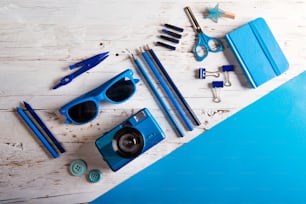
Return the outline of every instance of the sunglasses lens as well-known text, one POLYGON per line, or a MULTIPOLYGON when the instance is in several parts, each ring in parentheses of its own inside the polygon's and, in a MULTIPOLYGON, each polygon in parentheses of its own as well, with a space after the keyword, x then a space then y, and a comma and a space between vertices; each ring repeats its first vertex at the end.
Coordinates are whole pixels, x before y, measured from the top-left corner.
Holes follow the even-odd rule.
POLYGON ((129 79, 122 79, 111 86, 106 92, 106 96, 113 101, 118 102, 120 102, 128 98, 134 93, 135 89, 134 83, 129 79))
POLYGON ((76 105, 69 109, 68 113, 71 118, 72 119, 77 122, 80 123, 82 123, 87 122, 95 117, 97 113, 97 109, 96 104, 92 101, 85 101, 87 102, 80 103, 76 105))

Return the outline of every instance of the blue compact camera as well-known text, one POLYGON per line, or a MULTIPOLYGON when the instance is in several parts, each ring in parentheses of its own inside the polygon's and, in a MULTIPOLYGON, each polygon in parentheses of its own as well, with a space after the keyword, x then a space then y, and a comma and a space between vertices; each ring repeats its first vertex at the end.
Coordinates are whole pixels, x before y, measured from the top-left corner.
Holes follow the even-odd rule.
POLYGON ((147 150, 158 143, 165 138, 165 134, 151 114, 148 109, 144 108, 108 132, 105 133, 99 138, 95 141, 96 146, 106 162, 113 171, 116 171, 128 163, 147 150))

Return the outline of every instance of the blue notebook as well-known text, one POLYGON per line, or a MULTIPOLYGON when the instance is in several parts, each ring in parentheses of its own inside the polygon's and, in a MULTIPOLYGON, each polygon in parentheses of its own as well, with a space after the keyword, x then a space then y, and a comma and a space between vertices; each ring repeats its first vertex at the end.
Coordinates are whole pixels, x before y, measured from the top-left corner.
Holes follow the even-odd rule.
POLYGON ((236 58, 244 72, 252 87, 255 88, 266 82, 271 79, 281 74, 288 69, 289 65, 287 60, 266 22, 263 18, 258 18, 246 24, 227 34, 225 37, 236 58))
MULTIPOLYGON (((246 203, 255 204, 270 203, 295 204, 306 203, 306 71, 247 107, 168 155, 95 200, 91 203, 131 204, 136 203, 166 203, 220 203, 225 204, 230 203, 235 204, 246 203)), ((116 177, 116 172, 111 176, 116 177)))

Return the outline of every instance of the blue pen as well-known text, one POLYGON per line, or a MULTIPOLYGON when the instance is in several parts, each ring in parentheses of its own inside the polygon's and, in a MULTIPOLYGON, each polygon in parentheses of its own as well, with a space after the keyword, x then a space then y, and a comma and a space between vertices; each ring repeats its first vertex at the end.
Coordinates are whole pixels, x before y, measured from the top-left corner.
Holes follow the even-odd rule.
POLYGON ((57 158, 59 156, 58 154, 49 143, 39 130, 31 120, 26 114, 20 107, 18 107, 16 108, 18 113, 27 124, 32 130, 36 135, 38 138, 43 144, 54 158, 57 158))
POLYGON ((162 87, 168 96, 173 105, 174 105, 186 126, 187 126, 188 130, 192 131, 193 130, 193 126, 192 124, 186 115, 184 111, 178 102, 168 86, 164 80, 159 73, 156 67, 150 58, 147 52, 145 51, 141 53, 143 54, 142 55, 149 66, 160 83, 162 87))
POLYGON ((152 90, 154 94, 158 100, 164 111, 167 115, 174 127, 178 134, 182 137, 184 136, 184 134, 182 130, 180 128, 175 120, 173 115, 170 112, 167 106, 158 92, 156 88, 153 84, 148 75, 145 71, 142 65, 138 59, 133 55, 132 56, 132 57, 139 70, 152 90))
POLYGON ((58 141, 52 133, 47 127, 41 119, 35 112, 32 107, 28 103, 24 102, 24 104, 26 108, 32 116, 37 122, 40 126, 45 132, 55 145, 62 154, 63 152, 64 154, 65 150, 63 147, 58 141))

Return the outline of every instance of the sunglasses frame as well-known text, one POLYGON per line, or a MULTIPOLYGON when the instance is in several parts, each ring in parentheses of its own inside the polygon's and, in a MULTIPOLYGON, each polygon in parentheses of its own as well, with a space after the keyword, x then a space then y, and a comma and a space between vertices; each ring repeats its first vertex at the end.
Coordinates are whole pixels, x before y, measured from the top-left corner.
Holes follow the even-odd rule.
POLYGON ((100 101, 104 100, 114 104, 119 104, 124 102, 130 98, 132 96, 133 96, 136 90, 136 85, 139 81, 139 79, 137 79, 133 78, 133 71, 130 69, 126 69, 126 70, 117 75, 94 89, 74 99, 70 102, 63 106, 59 109, 59 112, 66 117, 65 123, 67 124, 71 123, 76 124, 78 125, 83 124, 90 122, 96 118, 99 112, 99 105, 100 101), (133 92, 130 96, 123 100, 118 102, 119 101, 114 101, 109 98, 106 94, 106 93, 110 87, 116 83, 125 78, 126 78, 130 79, 134 86, 134 88, 133 92), (95 103, 96 107, 96 112, 95 116, 91 119, 85 122, 78 122, 71 118, 69 114, 69 110, 73 107, 81 103, 88 102, 86 101, 91 101, 95 103))

